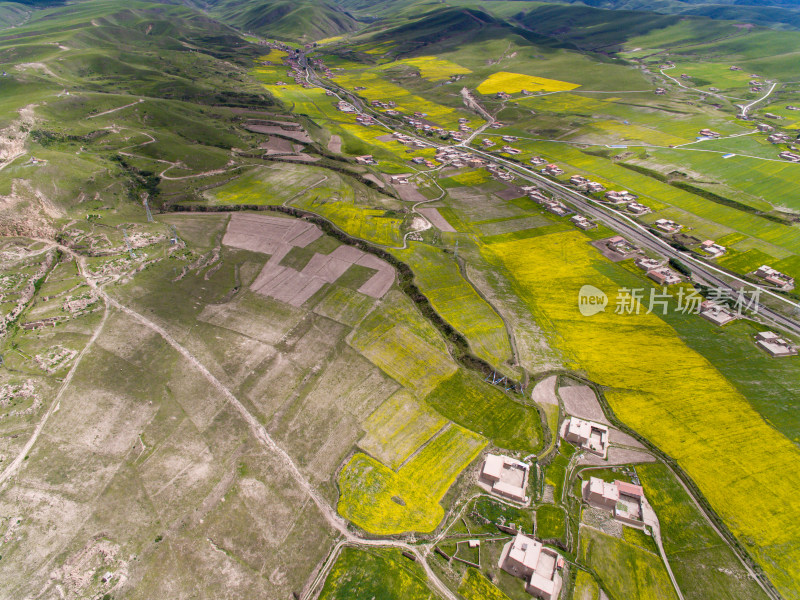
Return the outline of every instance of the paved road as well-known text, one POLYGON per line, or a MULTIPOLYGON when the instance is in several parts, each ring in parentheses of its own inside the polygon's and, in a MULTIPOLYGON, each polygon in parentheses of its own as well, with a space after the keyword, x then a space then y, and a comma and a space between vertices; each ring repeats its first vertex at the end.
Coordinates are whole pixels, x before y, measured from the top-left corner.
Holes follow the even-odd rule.
MULTIPOLYGON (((660 238, 652 234, 644 227, 626 215, 603 205, 592 199, 588 198, 568 187, 510 161, 490 155, 482 151, 473 149, 474 152, 505 166, 521 177, 564 198, 583 212, 629 238, 641 247, 646 248, 670 258, 678 259, 690 265, 695 276, 703 280, 708 284, 736 294, 736 290, 723 277, 735 280, 750 287, 760 289, 762 294, 774 297, 800 310, 800 306, 773 292, 760 286, 756 286, 692 256, 688 253, 675 249, 660 238)), ((800 322, 766 306, 762 303, 758 303, 757 314, 775 324, 796 334, 800 334, 800 322)))
MULTIPOLYGON (((736 296, 738 289, 727 282, 732 279, 740 284, 759 289, 761 294, 772 297, 800 312, 800 305, 768 289, 753 284, 739 277, 722 270, 685 252, 675 249, 628 216, 581 194, 526 167, 469 146, 470 151, 481 156, 492 163, 506 167, 522 178, 552 192, 560 196, 585 213, 630 239, 641 247, 671 258, 679 259, 691 266, 694 275, 709 285, 723 290, 736 296)), ((760 302, 755 305, 757 314, 774 325, 796 334, 800 335, 800 321, 770 308, 760 302)), ((371 108, 364 105, 358 97, 330 82, 322 82, 311 68, 306 67, 306 78, 309 83, 345 96, 349 102, 355 106, 359 112, 371 112, 373 117, 377 115, 371 108)), ((453 147, 448 144, 437 144, 426 138, 420 138, 402 131, 405 135, 409 135, 438 148, 453 147)), ((376 122, 391 132, 400 129, 377 118, 376 122)), ((466 143, 458 144, 466 148, 466 143)))

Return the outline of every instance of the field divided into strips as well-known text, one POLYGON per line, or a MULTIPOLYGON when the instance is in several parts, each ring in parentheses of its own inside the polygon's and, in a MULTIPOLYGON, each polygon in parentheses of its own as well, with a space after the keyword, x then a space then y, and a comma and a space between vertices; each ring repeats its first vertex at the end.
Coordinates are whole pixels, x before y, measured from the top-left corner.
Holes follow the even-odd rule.
POLYGON ((455 372, 457 368, 434 330, 432 334, 425 327, 426 323, 414 311, 413 307, 407 308, 394 315, 387 311, 404 308, 397 293, 387 296, 387 305, 391 302, 398 303, 393 307, 389 306, 383 310, 374 312, 362 322, 349 341, 350 345, 360 352, 377 366, 403 386, 413 391, 420 397, 424 397, 455 372))
POLYGON ((541 448, 543 437, 541 421, 537 410, 530 406, 525 406, 511 399, 499 389, 484 382, 473 373, 460 370, 443 382, 426 398, 426 402, 445 417, 487 437, 498 447, 525 453, 537 452, 541 448))
POLYGON ((738 600, 766 600, 766 595, 749 576, 733 553, 705 520, 685 491, 666 466, 660 463, 637 465, 636 469, 650 503, 658 515, 661 528, 662 542, 673 572, 686 600, 704 600, 708 598, 734 598, 738 600))
POLYGON ((374 600, 378 597, 382 600, 432 600, 437 597, 427 585, 427 577, 422 567, 402 556, 402 552, 397 549, 360 549, 345 547, 340 554, 326 580, 320 596, 320 600, 374 600))
POLYGON ((372 309, 375 299, 351 289, 334 285, 324 297, 314 308, 314 312, 351 327, 355 327, 372 309))
POLYGON ((599 177, 598 181, 610 183, 614 189, 623 188, 642 196, 644 203, 657 209, 661 208, 668 204, 709 222, 722 224, 729 229, 760 239, 780 247, 792 253, 800 253, 800 238, 795 228, 778 224, 739 210, 715 203, 642 174, 624 168, 606 159, 582 153, 580 150, 561 145, 542 143, 538 146, 555 160, 562 161, 591 175, 599 177))
POLYGON ((415 281, 423 293, 427 295, 437 312, 457 330, 467 337, 475 354, 497 367, 511 357, 511 348, 506 329, 502 319, 462 276, 456 263, 440 250, 424 244, 412 244, 409 250, 396 252, 399 258, 411 266, 415 274, 415 281))
POLYGON ((413 58, 400 60, 383 65, 379 68, 383 70, 397 66, 406 65, 413 67, 419 70, 421 77, 431 81, 439 81, 448 79, 454 75, 463 75, 472 73, 471 70, 451 61, 434 56, 422 56, 413 58))
POLYGON ((664 146, 681 144, 693 141, 694 136, 680 137, 637 124, 614 120, 597 120, 592 122, 587 131, 582 129, 580 136, 582 139, 588 136, 602 138, 607 143, 617 143, 632 142, 664 146))
POLYGON ((486 95, 504 92, 511 94, 518 93, 524 90, 535 92, 548 92, 567 91, 578 88, 579 84, 510 72, 499 71, 491 75, 476 88, 479 93, 486 95))
POLYGON ((659 556, 620 539, 602 533, 585 525, 580 531, 579 561, 595 570, 605 590, 614 598, 634 598, 638 600, 677 600, 677 596, 672 585, 667 572, 659 556))
POLYGON ((412 393, 406 390, 400 390, 387 400, 362 423, 365 434, 357 444, 360 448, 392 469, 397 469, 411 454, 449 422, 424 403, 417 402, 412 393))
POLYGON ((281 164, 275 167, 255 167, 234 180, 230 182, 206 192, 206 196, 214 203, 225 205, 239 204, 260 205, 279 205, 286 201, 323 178, 324 171, 311 169, 307 167, 281 164))
POLYGON ((466 571, 458 588, 458 593, 466 600, 509 600, 508 596, 490 581, 477 569, 470 567, 466 571))
POLYGON ((317 190, 313 190, 302 198, 298 198, 293 205, 318 214, 334 222, 337 226, 350 235, 383 245, 393 245, 402 243, 401 227, 404 219, 392 216, 386 216, 386 210, 369 208, 355 205, 342 198, 332 198, 324 193, 324 186, 321 193, 317 194, 317 190))
POLYGON ((389 535, 410 531, 429 532, 435 529, 444 516, 444 510, 439 502, 458 476, 477 456, 486 443, 484 438, 457 425, 452 425, 416 453, 405 465, 394 471, 373 458, 361 453, 355 454, 342 470, 338 480, 340 494, 338 510, 341 515, 366 531, 380 535, 389 535))
POLYGON ((427 113, 426 119, 443 127, 452 128, 458 126, 458 119, 463 115, 454 109, 433 102, 411 93, 407 90, 388 81, 376 73, 368 71, 362 71, 345 74, 336 74, 334 81, 338 84, 352 91, 356 87, 365 87, 366 89, 353 92, 371 101, 375 100, 384 101, 392 100, 397 103, 397 110, 407 114, 418 112, 427 113))
MULTIPOLYGON (((739 156, 728 159, 722 159, 720 154, 705 152, 670 149, 654 149, 650 151, 657 160, 656 164, 660 166, 664 164, 681 165, 690 169, 710 176, 722 181, 728 185, 776 206, 783 206, 800 211, 800 199, 798 198, 796 182, 800 176, 800 165, 786 162, 774 162, 739 156)), ((696 144, 693 148, 702 149, 708 147, 703 144, 696 144)), ((777 146, 775 148, 770 157, 777 159, 777 146)))
POLYGON ((672 328, 653 314, 614 315, 610 310, 585 319, 579 315, 576 300, 579 288, 587 282, 612 294, 622 285, 641 288, 633 274, 604 260, 579 232, 567 232, 485 247, 486 258, 507 270, 521 297, 527 302, 537 323, 549 334, 551 344, 561 351, 569 366, 586 373, 588 377, 607 388, 606 397, 619 418, 672 457, 690 475, 716 511, 759 562, 775 585, 789 598, 799 598, 797 583, 800 579, 800 541, 794 533, 800 514, 800 507, 794 500, 800 481, 797 468, 800 452, 789 440, 767 424, 751 405, 709 361, 687 347, 672 328))

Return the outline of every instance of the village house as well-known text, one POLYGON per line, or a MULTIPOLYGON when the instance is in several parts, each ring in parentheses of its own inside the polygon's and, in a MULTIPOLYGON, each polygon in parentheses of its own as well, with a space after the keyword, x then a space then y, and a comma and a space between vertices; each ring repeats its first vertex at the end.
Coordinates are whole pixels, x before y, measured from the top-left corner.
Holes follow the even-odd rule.
POLYGON ((390 178, 390 183, 395 184, 404 185, 409 184, 409 180, 410 174, 403 174, 401 175, 392 175, 390 178))
POLYGON ((717 132, 711 130, 707 128, 706 128, 699 131, 699 135, 702 137, 709 138, 717 138, 721 137, 721 134, 717 132))
POLYGON ((516 136, 506 135, 501 138, 504 142, 511 143, 518 141, 518 139, 516 136))
POLYGON ((587 184, 587 191, 591 193, 601 193, 606 189, 603 185, 598 182, 588 181, 587 184))
POLYGON ((637 202, 629 202, 626 207, 626 211, 627 210, 632 213, 637 215, 641 215, 646 214, 651 212, 651 209, 645 205, 641 204, 637 202))
POLYGON ((359 164, 366 165, 378 165, 377 161, 374 159, 372 155, 364 155, 355 157, 355 161, 359 164))
POLYGON ((578 446, 600 457, 605 458, 607 453, 609 438, 609 430, 607 426, 594 422, 581 419, 575 417, 571 417, 565 421, 562 427, 562 437, 569 442, 578 446))
POLYGON ((502 100, 506 100, 510 98, 510 94, 509 94, 505 92, 501 91, 496 93, 496 99, 502 100))
POLYGON ((539 189, 535 188, 530 188, 525 190, 528 196, 533 200, 542 205, 550 199, 542 193, 539 189))
POLYGON ((547 162, 544 158, 536 156, 537 157, 532 157, 529 162, 535 166, 539 166, 547 164, 547 162))
POLYGON ((800 107, 792 105, 787 105, 785 108, 788 110, 796 111, 800 111, 800 107))
POLYGON ((663 266, 663 261, 655 259, 644 257, 640 257, 635 260, 635 265, 645 271, 649 271, 663 266))
POLYGON ((636 248, 622 236, 616 236, 609 238, 606 242, 606 247, 611 250, 619 254, 626 255, 631 254, 636 251, 636 248))
POLYGON ((503 152, 514 155, 520 154, 522 151, 518 149, 507 145, 502 147, 502 152, 503 152))
POLYGON ((614 190, 606 192, 604 196, 605 200, 611 204, 617 205, 634 201, 638 198, 635 195, 631 194, 627 191, 612 191, 614 190))
POLYGON ((784 151, 779 154, 780 158, 787 160, 791 162, 800 162, 800 155, 798 154, 787 151, 784 151))
POLYGON ((654 93, 657 95, 665 95, 667 91, 665 88, 656 88, 654 93))
POLYGON ((521 503, 527 503, 529 499, 526 495, 530 465, 509 457, 487 453, 478 480, 478 485, 492 494, 521 503))
POLYGON ((566 205, 559 201, 554 199, 551 199, 544 202, 543 204, 546 210, 558 216, 566 216, 572 212, 566 205))
POLYGON ((351 104, 341 99, 337 104, 337 109, 343 112, 348 113, 353 113, 357 112, 355 107, 351 104))
POLYGON ((491 147, 495 145, 496 145, 496 143, 490 139, 486 138, 484 138, 481 142, 484 147, 491 147))
POLYGON ((580 186, 584 185, 588 183, 588 179, 582 176, 578 175, 570 176, 570 180, 569 180, 571 184, 576 186, 580 186))
POLYGON ((582 484, 582 491, 583 499, 592 506, 610 511, 614 518, 628 525, 641 528, 645 525, 656 521, 655 513, 645 498, 642 487, 616 479, 612 484, 595 477, 590 477, 590 479, 582 484))
POLYGON ((648 277, 660 285, 665 286, 673 285, 678 283, 682 280, 679 275, 667 267, 660 267, 647 272, 648 277))
POLYGON ((499 129, 505 126, 505 124, 499 121, 495 121, 489 125, 490 128, 495 129, 499 129))
POLYGON ((671 234, 678 233, 682 229, 682 225, 680 225, 674 221, 662 218, 655 221, 654 224, 657 229, 666 233, 671 234))
POLYGON ((701 305, 699 314, 700 316, 713 323, 719 326, 722 326, 732 321, 736 320, 737 317, 725 307, 717 304, 711 301, 704 301, 701 305))
POLYGON ((763 265, 754 272, 755 276, 774 286, 786 291, 788 291, 794 288, 794 279, 791 277, 767 265, 763 265))
POLYGON ((763 114, 764 118, 773 119, 778 119, 782 118, 778 115, 771 113, 768 112, 763 114))
POLYGON ((508 542, 504 547, 499 560, 498 566, 508 573, 525 581, 525 588, 528 593, 542 600, 556 600, 559 596, 562 584, 562 578, 560 573, 564 565, 564 560, 558 553, 532 538, 519 533, 513 540, 508 542))
POLYGON ((716 258, 726 253, 727 249, 711 240, 707 240, 702 242, 700 246, 703 251, 710 255, 711 258, 716 258))
POLYGON ((549 164, 541 171, 544 173, 553 176, 557 176, 561 175, 565 172, 555 164, 549 164))
POLYGON ((775 332, 767 331, 756 334, 756 344, 768 353, 773 357, 780 357, 793 356, 798 354, 798 348, 788 341, 782 338, 775 332))
POLYGON ((583 230, 588 230, 593 229, 597 227, 597 225, 586 217, 582 215, 576 215, 572 217, 571 216, 570 221, 579 228, 583 230))
POLYGON ((771 135, 767 137, 767 141, 772 142, 770 143, 776 144, 788 142, 791 138, 788 134, 780 132, 771 135))
POLYGON ((756 125, 759 132, 769 132, 774 131, 774 127, 768 124, 764 123, 761 123, 756 125))
POLYGON ((729 69, 732 71, 741 71, 742 69, 741 67, 735 66, 731 66, 729 69))

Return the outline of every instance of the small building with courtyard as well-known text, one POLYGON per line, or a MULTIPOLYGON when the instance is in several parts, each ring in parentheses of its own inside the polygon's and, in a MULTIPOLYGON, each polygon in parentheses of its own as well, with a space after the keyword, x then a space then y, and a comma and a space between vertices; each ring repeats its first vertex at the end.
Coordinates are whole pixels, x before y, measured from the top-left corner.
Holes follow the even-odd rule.
POLYGON ((582 484, 582 495, 584 500, 593 507, 610 511, 614 518, 625 524, 635 527, 643 528, 645 524, 658 523, 655 513, 647 501, 641 486, 618 480, 611 483, 595 477, 591 477, 582 484))
POLYGON ((478 485, 492 494, 521 503, 527 503, 529 499, 526 495, 530 465, 506 456, 491 454, 486 455, 478 480, 478 485))
POLYGON ((525 588, 528 593, 543 600, 556 600, 559 596, 562 585, 561 572, 564 566, 564 559, 555 551, 546 547, 539 541, 520 533, 505 545, 501 554, 498 565, 502 569, 508 573, 525 581, 525 588))
POLYGON ((602 424, 577 418, 573 416, 565 421, 563 426, 562 436, 565 440, 601 457, 605 458, 607 453, 609 438, 609 431, 608 427, 602 424))

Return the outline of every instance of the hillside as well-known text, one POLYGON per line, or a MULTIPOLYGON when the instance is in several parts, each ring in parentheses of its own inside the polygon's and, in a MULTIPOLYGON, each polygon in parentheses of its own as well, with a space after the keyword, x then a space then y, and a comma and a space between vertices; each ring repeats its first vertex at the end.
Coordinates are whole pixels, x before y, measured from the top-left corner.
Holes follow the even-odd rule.
POLYGON ((222 21, 247 32, 288 41, 300 41, 307 42, 338 35, 355 30, 360 25, 354 18, 342 9, 331 3, 311 0, 296 1, 290 0, 256 0, 252 2, 242 2, 238 0, 223 0, 211 4, 210 12, 222 21))

